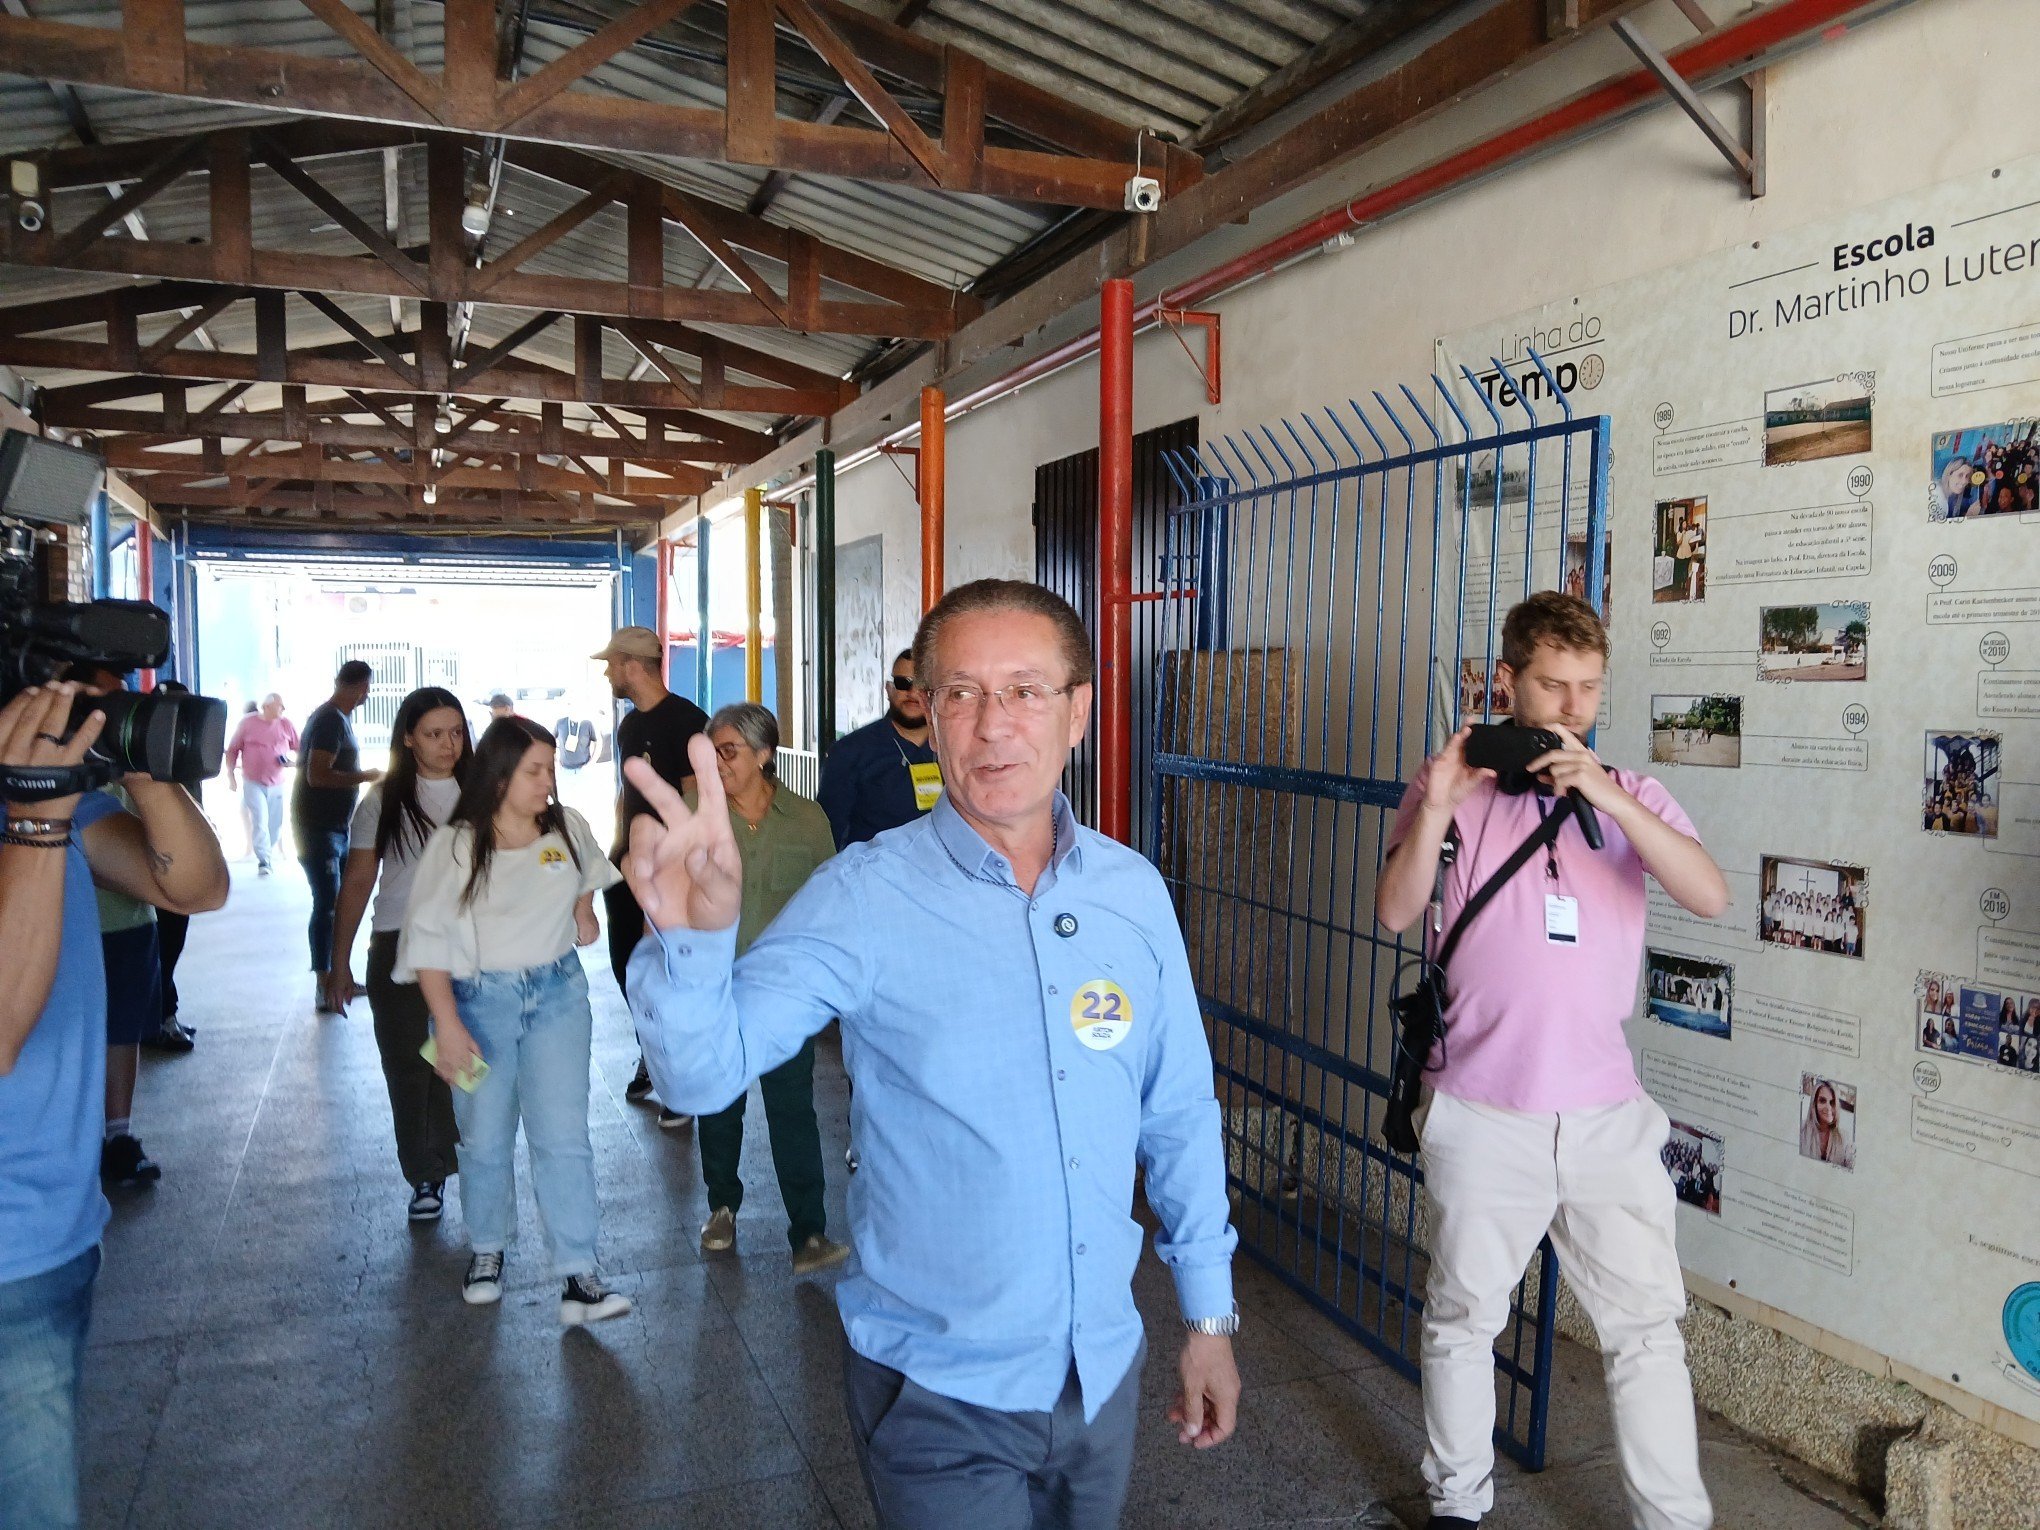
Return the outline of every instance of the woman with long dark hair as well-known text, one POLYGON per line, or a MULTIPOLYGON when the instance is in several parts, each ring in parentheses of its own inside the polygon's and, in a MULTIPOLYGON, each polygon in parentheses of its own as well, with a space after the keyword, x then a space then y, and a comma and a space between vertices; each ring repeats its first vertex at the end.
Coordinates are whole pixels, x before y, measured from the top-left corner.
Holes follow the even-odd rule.
POLYGON ((443 1210, 445 1181, 457 1171, 458 1132, 448 1087, 419 1053, 429 1034, 430 1013, 418 985, 394 979, 396 954, 418 859, 433 832, 451 818, 474 753, 460 698, 441 687, 423 687, 405 696, 392 722, 390 758, 384 780, 367 788, 350 821, 348 856, 336 907, 334 956, 326 994, 329 1008, 341 1013, 360 991, 350 966, 355 934, 375 893, 365 986, 388 1091, 400 1168, 412 1191, 408 1214, 412 1221, 436 1220, 443 1210))
POLYGON ((594 1270, 599 1217, 587 1116, 592 1022, 586 978, 574 948, 599 939, 592 895, 620 879, 580 814, 556 800, 554 736, 525 717, 498 719, 484 732, 450 820, 431 837, 422 854, 398 950, 396 975, 417 981, 430 1008, 435 1069, 451 1085, 460 1134, 461 1203, 471 1246, 463 1299, 476 1305, 500 1301, 503 1257, 516 1229, 515 1141, 522 1120, 540 1215, 555 1278, 563 1280, 560 1321, 575 1325, 628 1312, 629 1299, 606 1288, 594 1270))

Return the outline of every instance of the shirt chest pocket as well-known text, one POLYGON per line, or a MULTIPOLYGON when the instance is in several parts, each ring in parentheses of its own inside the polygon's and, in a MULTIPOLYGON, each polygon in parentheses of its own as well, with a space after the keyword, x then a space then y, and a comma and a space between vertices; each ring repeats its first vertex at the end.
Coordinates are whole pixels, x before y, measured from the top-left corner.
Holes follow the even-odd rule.
POLYGON ((765 858, 763 870, 763 883, 766 889, 779 897, 782 902, 800 889, 814 869, 811 859, 799 849, 791 847, 780 847, 772 849, 765 858))

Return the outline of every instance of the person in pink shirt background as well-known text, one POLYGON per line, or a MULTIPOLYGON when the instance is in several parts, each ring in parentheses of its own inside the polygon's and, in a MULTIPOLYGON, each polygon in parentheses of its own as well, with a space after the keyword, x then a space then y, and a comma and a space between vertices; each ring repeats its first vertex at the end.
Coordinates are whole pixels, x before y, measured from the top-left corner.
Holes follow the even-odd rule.
POLYGON ((264 697, 258 710, 243 716, 227 747, 224 761, 230 789, 240 789, 250 824, 250 840, 261 876, 271 875, 274 851, 280 837, 283 811, 282 772, 299 750, 298 730, 285 715, 282 696, 273 692, 264 697))
POLYGON ((1444 927, 1568 792, 1577 791, 1599 816, 1606 844, 1595 852, 1573 822, 1513 877, 1467 929, 1447 973, 1446 1023, 1420 1134, 1431 1233, 1422 1345, 1424 1408, 1429 1447, 1423 1464, 1434 1530, 1467 1530, 1493 1507, 1493 1343, 1507 1317, 1510 1295, 1546 1232, 1600 1337, 1631 1521, 1650 1530, 1705 1530, 1713 1516, 1699 1467, 1696 1418, 1679 1322, 1686 1298, 1675 1242, 1675 1190, 1660 1158, 1670 1121, 1640 1085, 1621 1026, 1635 1011, 1646 914, 1645 872, 1690 913, 1714 919, 1729 906, 1727 883, 1675 799, 1652 777, 1604 767, 1582 741, 1600 710, 1609 651, 1605 628, 1589 605, 1550 590, 1519 603, 1505 619, 1498 673, 1510 690, 1514 723, 1553 730, 1565 743, 1530 764, 1536 788, 1511 793, 1492 771, 1467 766, 1464 728, 1421 768, 1405 793, 1377 890, 1377 917, 1393 931, 1411 928, 1431 903, 1449 830, 1460 845, 1442 883, 1444 927))

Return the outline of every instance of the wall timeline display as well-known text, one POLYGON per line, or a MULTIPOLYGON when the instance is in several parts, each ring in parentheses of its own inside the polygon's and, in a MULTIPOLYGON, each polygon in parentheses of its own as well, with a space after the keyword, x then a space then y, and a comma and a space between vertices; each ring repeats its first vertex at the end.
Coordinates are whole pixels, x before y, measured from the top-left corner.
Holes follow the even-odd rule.
MULTIPOLYGON (((1460 407, 1481 420, 1483 398, 1522 421, 1521 393, 1549 421, 1554 386, 1576 415, 1610 419, 1608 593, 1614 654, 1596 751, 1659 778, 1686 811, 1729 882, 1731 908, 1701 919, 1650 884, 1645 958, 1629 1033, 1641 1080, 1674 1122, 1663 1155, 1678 1196, 1681 1261, 1697 1274, 2040 1423, 2040 1372, 2008 1313, 2040 1311, 2040 1246, 2033 1233, 2040 1172, 2040 157, 2004 165, 1596 291, 1554 293, 1547 305, 1438 342, 1437 371, 1462 380, 1460 407)), ((1526 508, 1556 523, 1557 458, 1502 487, 1504 515, 1465 521, 1465 564, 1513 590, 1529 547, 1538 586, 1578 585, 1582 536, 1526 538, 1526 508)), ((1460 691, 1499 702, 1480 663, 1460 691)))

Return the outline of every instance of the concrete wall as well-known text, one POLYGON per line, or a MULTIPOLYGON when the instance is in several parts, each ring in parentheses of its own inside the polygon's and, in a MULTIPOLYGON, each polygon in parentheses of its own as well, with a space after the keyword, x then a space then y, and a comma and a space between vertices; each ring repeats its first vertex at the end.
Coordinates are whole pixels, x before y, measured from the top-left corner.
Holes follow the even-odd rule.
MULTIPOLYGON (((2034 107, 2031 46, 2040 17, 2034 0, 1923 0, 1771 70, 1769 196, 1751 202, 1695 128, 1669 107, 1361 236, 1350 249, 1313 257, 1224 298, 1225 402, 1213 408, 1175 337, 1156 331, 1137 344, 1136 431, 1196 414, 1207 437, 1428 373, 1434 339, 1538 304, 1557 294, 1620 280, 2040 150, 2040 110, 2034 107)), ((1726 1291, 1696 1306, 1691 1335, 1703 1401, 1890 1501, 1895 1524, 2040 1525, 2040 1430, 2023 1420, 1994 1416, 1930 1378, 1898 1376, 1876 1356, 1825 1339, 1810 1317, 1758 1310, 1726 1291)), ((1033 568, 1031 508, 1035 467, 1096 443, 1097 366, 1087 361, 950 424, 947 562, 951 584, 988 574, 1027 577, 1033 568)), ((840 476, 837 531, 841 540, 884 536, 887 645, 904 645, 918 617, 918 519, 911 491, 892 462, 879 459, 840 476)), ((1518 81, 1255 221, 1251 243, 1464 142, 1469 123, 1501 123, 1536 106, 1538 85, 1518 81)), ((1546 81, 1544 99, 1630 62, 1610 39, 1579 49, 1574 83, 1546 81)), ((1663 46, 1680 42, 1678 17, 1662 5, 1645 14, 1663 46)), ((1732 121, 1739 98, 1722 91, 1712 101, 1732 121)))

